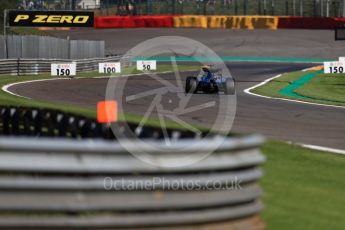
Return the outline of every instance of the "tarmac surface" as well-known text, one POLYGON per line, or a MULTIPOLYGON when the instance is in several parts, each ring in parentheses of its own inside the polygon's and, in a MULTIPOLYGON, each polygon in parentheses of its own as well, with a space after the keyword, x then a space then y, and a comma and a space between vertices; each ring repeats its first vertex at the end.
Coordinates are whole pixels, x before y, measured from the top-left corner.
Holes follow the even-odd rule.
MULTIPOLYGON (((263 98, 245 94, 243 90, 277 74, 298 70, 311 66, 311 64, 265 63, 230 63, 229 67, 236 80, 237 102, 236 116, 231 131, 239 133, 259 133, 271 138, 307 144, 311 144, 335 148, 345 149, 345 123, 344 119, 345 109, 325 107, 263 98)), ((95 108, 97 102, 105 99, 105 93, 109 78, 95 79, 86 78, 80 79, 45 81, 16 85, 9 88, 11 92, 35 99, 95 108)), ((132 76, 128 78, 119 78, 120 81, 126 81, 123 94, 124 101, 122 110, 126 112, 144 115, 153 101, 153 97, 147 97, 127 102, 124 98, 130 96, 160 88, 162 84, 148 76, 132 76)), ((217 105, 183 115, 182 121, 204 126, 212 126, 217 116, 223 112, 226 108, 220 108, 219 100, 227 95, 195 94, 191 99, 190 107, 215 101, 217 105)), ((177 92, 166 95, 159 103, 167 110, 173 110, 179 97, 184 97, 183 87, 177 92)), ((176 80, 174 74, 160 74, 159 76, 176 86, 176 80)), ((232 118, 224 115, 223 119, 227 119, 231 124, 232 118)), ((182 73, 182 83, 185 77, 192 74, 182 73)), ((154 110, 152 116, 157 118, 157 114, 154 110)))
MULTIPOLYGON (((310 64, 233 62, 227 64, 236 81, 237 100, 236 113, 232 129, 233 132, 244 133, 259 133, 271 138, 307 144, 311 144, 334 148, 345 149, 345 109, 303 104, 294 102, 268 99, 245 94, 243 90, 257 84, 270 77, 283 73, 303 69, 316 64, 310 64)), ((336 58, 345 54, 345 47, 343 41, 335 42, 333 31, 322 30, 279 30, 275 31, 263 30, 215 30, 193 29, 112 29, 108 30, 78 30, 54 32, 55 36, 64 37, 68 36, 72 39, 106 40, 107 53, 122 54, 138 43, 147 39, 162 35, 179 35, 196 39, 208 46, 222 56, 257 57, 336 58)), ((80 79, 45 81, 16 85, 9 88, 12 92, 35 99, 91 107, 95 108, 97 101, 104 100, 108 79, 104 78, 101 79, 80 79)), ((196 94, 191 99, 191 106, 215 101, 215 106, 206 108, 201 112, 196 111, 183 115, 183 120, 189 123, 210 126, 216 121, 216 115, 224 113, 224 109, 219 102, 227 95, 196 94)), ((123 93, 123 98, 162 87, 161 83, 148 76, 133 76, 119 80, 126 81, 123 93)), ((144 115, 153 100, 152 96, 125 102, 122 109, 126 112, 144 115)), ((183 87, 176 92, 165 95, 160 102, 163 108, 173 110, 178 100, 184 97, 183 87)), ((161 74, 160 76, 171 84, 177 84, 174 74, 161 74)), ((182 73, 182 83, 187 75, 192 75, 196 73, 182 73)), ((223 114, 223 119, 229 119, 229 125, 233 119, 223 114)))
POLYGON ((345 52, 345 41, 334 41, 334 31, 330 30, 304 30, 300 29, 278 30, 237 30, 215 29, 168 29, 140 28, 138 29, 109 29, 97 30, 83 29, 77 30, 48 32, 55 36, 63 38, 91 40, 105 40, 106 54, 124 54, 131 48, 143 41, 160 36, 182 36, 194 39, 204 44, 216 52, 220 56, 252 57, 279 57, 302 58, 325 58, 336 59, 340 56, 344 56, 345 52))

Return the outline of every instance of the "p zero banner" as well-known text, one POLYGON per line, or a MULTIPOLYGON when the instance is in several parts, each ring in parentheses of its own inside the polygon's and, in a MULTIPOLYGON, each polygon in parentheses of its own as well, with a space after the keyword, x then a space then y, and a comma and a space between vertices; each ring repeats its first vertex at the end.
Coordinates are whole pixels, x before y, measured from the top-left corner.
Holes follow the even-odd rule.
POLYGON ((9 26, 14 27, 94 27, 94 13, 87 11, 34 11, 14 10, 10 10, 8 13, 9 26))

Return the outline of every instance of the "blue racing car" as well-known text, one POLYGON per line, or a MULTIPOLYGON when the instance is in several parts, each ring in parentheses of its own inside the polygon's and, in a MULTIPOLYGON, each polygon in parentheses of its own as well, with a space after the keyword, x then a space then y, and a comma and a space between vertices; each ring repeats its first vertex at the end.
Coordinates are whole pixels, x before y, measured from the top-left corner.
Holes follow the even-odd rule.
POLYGON ((234 81, 233 81, 231 77, 226 78, 222 76, 221 70, 217 69, 212 69, 208 66, 203 66, 202 68, 202 72, 198 77, 188 76, 186 80, 185 91, 185 93, 199 93, 197 92, 201 91, 204 93, 213 93, 224 92, 224 94, 230 95, 235 93, 234 81))

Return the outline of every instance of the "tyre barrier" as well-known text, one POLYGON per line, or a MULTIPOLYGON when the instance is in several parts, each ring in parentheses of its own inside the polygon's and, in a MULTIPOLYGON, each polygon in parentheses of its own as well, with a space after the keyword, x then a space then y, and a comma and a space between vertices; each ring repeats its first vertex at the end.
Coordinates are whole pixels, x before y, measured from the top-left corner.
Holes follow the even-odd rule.
MULTIPOLYGON (((258 136, 249 136, 234 138, 227 137, 216 151, 208 157, 194 164, 182 167, 158 167, 145 163, 132 155, 117 141, 56 139, 44 138, 0 137, 0 228, 7 229, 127 229, 177 229, 182 230, 203 229, 207 230, 218 229, 264 229, 264 224, 259 216, 262 206, 260 199, 262 192, 257 181, 263 176, 259 166, 266 160, 258 148, 264 140, 258 136)), ((185 138, 175 142, 163 152, 159 150, 164 141, 150 138, 150 143, 156 147, 154 153, 157 158, 162 157, 166 158, 169 149, 169 160, 176 162, 187 147, 196 142, 195 138, 185 138)), ((200 141, 204 151, 209 151, 215 139, 211 138, 200 141)), ((140 141, 131 140, 131 145, 139 150, 147 150, 140 141)))
MULTIPOLYGON (((68 113, 57 110, 47 109, 40 109, 25 107, 0 106, 0 135, 11 136, 24 136, 47 137, 53 137, 82 138, 98 138, 111 140, 116 138, 115 137, 110 126, 100 124, 94 119, 89 118, 68 113)), ((134 123, 128 123, 118 122, 112 125, 114 127, 118 130, 122 130, 119 136, 124 136, 134 135, 139 138, 153 138, 160 139, 164 138, 163 132, 160 128, 150 127, 138 128, 138 125, 134 123)), ((168 135, 175 138, 195 138, 195 132, 172 130, 174 129, 167 129, 168 135)))

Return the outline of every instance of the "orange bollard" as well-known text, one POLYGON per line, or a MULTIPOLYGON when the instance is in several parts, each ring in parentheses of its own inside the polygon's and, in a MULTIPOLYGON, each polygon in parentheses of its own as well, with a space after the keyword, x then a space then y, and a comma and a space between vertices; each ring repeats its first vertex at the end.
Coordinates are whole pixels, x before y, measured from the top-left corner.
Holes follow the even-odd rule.
POLYGON ((101 101, 97 103, 97 121, 100 123, 109 123, 116 122, 118 118, 117 109, 117 102, 115 101, 101 101))

